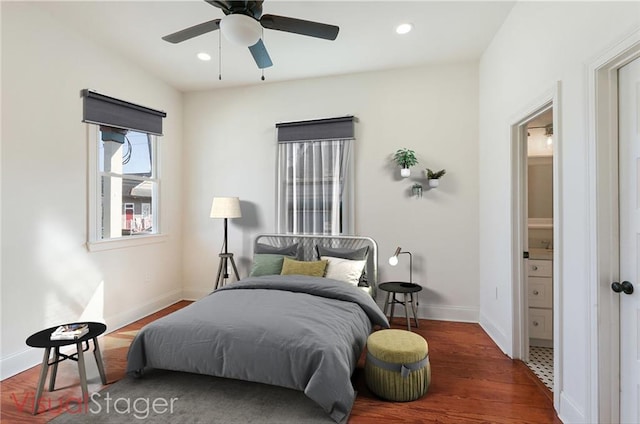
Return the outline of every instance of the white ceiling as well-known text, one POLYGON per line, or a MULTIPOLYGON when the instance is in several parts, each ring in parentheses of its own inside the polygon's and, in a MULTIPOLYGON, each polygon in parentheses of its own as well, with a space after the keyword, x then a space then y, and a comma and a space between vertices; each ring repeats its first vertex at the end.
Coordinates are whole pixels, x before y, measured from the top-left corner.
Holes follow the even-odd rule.
MULTIPOLYGON (((265 0, 262 13, 280 15, 332 24, 341 27, 337 40, 331 41, 264 29, 264 41, 275 66, 265 69, 265 81, 279 81, 413 66, 478 60, 515 3, 511 1, 326 1, 297 1, 265 0), (395 25, 410 21, 415 27, 408 35, 400 36, 394 32, 395 25)), ((222 80, 218 81, 218 30, 178 44, 165 43, 161 37, 187 27, 224 16, 221 10, 203 1, 184 0, 178 1, 52 1, 32 3, 45 10, 67 27, 122 55, 182 91, 190 91, 261 83, 261 73, 247 49, 230 43, 222 37, 222 80), (208 52, 213 58, 204 63, 196 58, 198 52, 208 52)))

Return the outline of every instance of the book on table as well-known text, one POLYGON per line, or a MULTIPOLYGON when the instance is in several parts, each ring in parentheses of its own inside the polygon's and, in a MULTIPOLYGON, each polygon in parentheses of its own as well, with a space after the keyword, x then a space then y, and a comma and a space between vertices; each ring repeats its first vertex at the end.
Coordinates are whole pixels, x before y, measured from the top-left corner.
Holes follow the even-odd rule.
POLYGON ((89 327, 87 323, 78 323, 76 324, 69 324, 60 326, 55 329, 52 333, 50 339, 53 340, 71 340, 79 338, 83 336, 88 333, 89 327))

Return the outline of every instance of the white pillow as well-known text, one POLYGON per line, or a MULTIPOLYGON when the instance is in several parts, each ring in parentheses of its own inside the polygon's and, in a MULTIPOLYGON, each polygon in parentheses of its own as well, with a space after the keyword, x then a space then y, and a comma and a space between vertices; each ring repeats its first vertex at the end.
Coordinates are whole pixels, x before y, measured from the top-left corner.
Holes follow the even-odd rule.
POLYGON ((321 256, 321 260, 327 260, 328 262, 325 274, 325 278, 329 278, 348 283, 352 285, 357 286, 365 266, 367 260, 351 260, 340 258, 325 256, 321 256))

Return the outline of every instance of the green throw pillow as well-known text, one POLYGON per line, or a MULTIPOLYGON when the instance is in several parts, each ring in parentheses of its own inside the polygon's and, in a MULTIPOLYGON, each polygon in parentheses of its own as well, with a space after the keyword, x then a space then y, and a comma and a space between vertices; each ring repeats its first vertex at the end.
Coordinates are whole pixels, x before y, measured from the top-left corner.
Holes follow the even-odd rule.
POLYGON ((281 274, 284 275, 305 275, 310 276, 323 277, 324 275, 327 264, 327 260, 311 261, 299 261, 284 257, 281 274))
POLYGON ((283 264, 283 255, 275 254, 255 254, 253 260, 252 270, 251 268, 250 276, 277 275, 281 273, 282 268, 283 264))

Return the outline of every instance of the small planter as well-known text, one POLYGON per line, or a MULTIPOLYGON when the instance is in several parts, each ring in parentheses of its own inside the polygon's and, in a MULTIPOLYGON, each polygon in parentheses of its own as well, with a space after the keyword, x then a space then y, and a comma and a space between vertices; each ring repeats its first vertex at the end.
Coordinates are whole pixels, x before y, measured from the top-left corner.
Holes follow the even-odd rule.
POLYGON ((412 195, 418 198, 421 198, 422 196, 423 188, 421 184, 417 183, 412 186, 412 195))
POLYGON ((397 150, 393 156, 393 160, 401 169, 401 177, 406 178, 410 176, 410 167, 417 165, 418 163, 416 156, 414 151, 409 149, 404 148, 397 150))
POLYGON ((435 172, 428 168, 425 170, 425 174, 428 180, 428 184, 430 188, 435 188, 439 186, 439 179, 446 174, 446 170, 445 169, 435 172))

